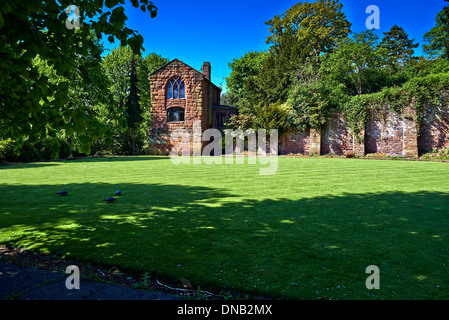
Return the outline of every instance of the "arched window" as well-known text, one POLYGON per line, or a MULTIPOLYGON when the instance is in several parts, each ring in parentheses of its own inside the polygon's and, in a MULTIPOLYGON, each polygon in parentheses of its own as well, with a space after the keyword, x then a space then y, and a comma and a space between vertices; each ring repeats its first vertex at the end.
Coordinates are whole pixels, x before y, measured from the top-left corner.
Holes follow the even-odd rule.
POLYGON ((185 121, 185 110, 182 108, 177 107, 173 107, 168 109, 168 122, 173 122, 178 121, 182 122, 185 121))
POLYGON ((170 99, 184 99, 185 97, 185 87, 184 82, 180 79, 175 79, 170 82, 167 89, 167 98, 170 99))

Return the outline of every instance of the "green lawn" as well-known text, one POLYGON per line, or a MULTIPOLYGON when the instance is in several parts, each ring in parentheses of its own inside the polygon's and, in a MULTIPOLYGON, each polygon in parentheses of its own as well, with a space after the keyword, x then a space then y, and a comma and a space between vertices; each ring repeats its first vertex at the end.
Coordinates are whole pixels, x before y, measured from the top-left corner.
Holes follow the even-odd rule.
POLYGON ((187 280, 199 284, 201 288, 220 287, 269 296, 298 299, 315 299, 322 296, 334 299, 449 299, 449 163, 313 158, 280 158, 277 175, 259 176, 259 165, 173 165, 169 158, 147 157, 124 157, 0 166, 0 242, 53 253, 63 256, 139 272, 149 272, 158 278, 187 280), (369 264, 380 267, 380 290, 366 290, 366 268, 369 264), (120 189, 124 193, 114 204, 108 204, 102 200, 120 189), (70 195, 64 198, 55 194, 66 189, 70 195))

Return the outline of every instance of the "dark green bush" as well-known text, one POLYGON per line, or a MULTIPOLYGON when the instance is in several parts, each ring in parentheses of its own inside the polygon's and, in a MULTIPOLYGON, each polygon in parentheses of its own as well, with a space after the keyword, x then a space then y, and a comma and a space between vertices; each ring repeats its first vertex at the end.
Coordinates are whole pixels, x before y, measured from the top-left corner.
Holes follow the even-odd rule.
MULTIPOLYGON (((48 139, 40 140, 33 145, 27 141, 23 141, 22 145, 18 151, 18 153, 14 151, 15 145, 16 147, 16 142, 10 139, 0 141, 0 161, 7 162, 27 162, 45 160, 49 160, 53 158, 52 155, 51 138, 46 138, 48 139)), ((59 158, 66 158, 70 157, 71 153, 70 146, 65 140, 59 139, 58 141, 60 146, 59 153, 59 158)))
POLYGON ((69 143, 67 141, 63 140, 60 139, 59 141, 60 145, 59 158, 63 159, 68 158, 71 156, 71 151, 69 143))
POLYGON ((41 157, 40 152, 36 149, 37 148, 27 141, 24 141, 20 149, 20 153, 19 157, 21 162, 28 162, 42 160, 41 157))
POLYGON ((20 161, 20 157, 14 153, 14 143, 15 142, 10 139, 6 139, 8 140, 0 140, 0 161, 7 162, 18 162, 20 161))
POLYGON ((40 155, 40 160, 50 160, 51 158, 52 152, 50 143, 48 139, 44 139, 46 140, 38 140, 40 141, 36 142, 35 147, 38 151, 40 155))

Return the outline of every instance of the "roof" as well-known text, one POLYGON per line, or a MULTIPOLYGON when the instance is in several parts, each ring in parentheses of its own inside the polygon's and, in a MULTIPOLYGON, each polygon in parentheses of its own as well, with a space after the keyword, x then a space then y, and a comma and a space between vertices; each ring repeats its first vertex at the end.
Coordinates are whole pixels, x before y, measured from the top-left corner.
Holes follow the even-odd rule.
POLYGON ((205 80, 214 86, 219 90, 222 91, 222 88, 217 86, 210 80, 205 77, 203 73, 194 68, 180 60, 176 58, 162 66, 151 73, 150 72, 150 76, 158 72, 174 62, 179 62, 187 66, 201 75, 202 75, 204 80, 205 80))

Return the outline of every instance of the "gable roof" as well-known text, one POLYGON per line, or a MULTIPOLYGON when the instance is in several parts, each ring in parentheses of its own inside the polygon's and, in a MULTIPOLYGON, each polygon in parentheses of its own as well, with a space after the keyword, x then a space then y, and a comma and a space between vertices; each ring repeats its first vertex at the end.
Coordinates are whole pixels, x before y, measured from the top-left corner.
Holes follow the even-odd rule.
POLYGON ((202 76, 204 80, 205 80, 211 84, 219 90, 222 91, 222 88, 221 88, 217 86, 210 80, 205 77, 203 73, 194 68, 180 60, 176 58, 162 66, 151 73, 150 72, 150 76, 153 75, 173 63, 176 62, 180 63, 188 67, 196 72, 202 76))

